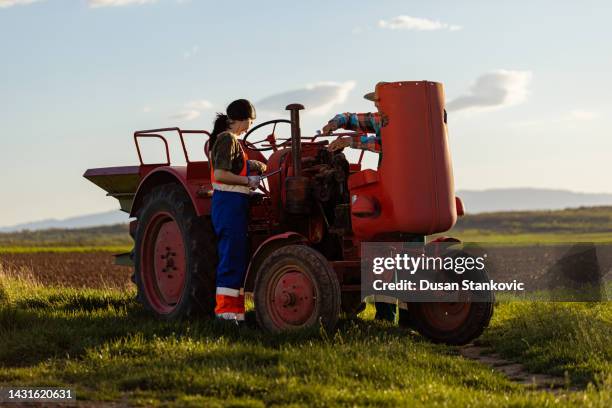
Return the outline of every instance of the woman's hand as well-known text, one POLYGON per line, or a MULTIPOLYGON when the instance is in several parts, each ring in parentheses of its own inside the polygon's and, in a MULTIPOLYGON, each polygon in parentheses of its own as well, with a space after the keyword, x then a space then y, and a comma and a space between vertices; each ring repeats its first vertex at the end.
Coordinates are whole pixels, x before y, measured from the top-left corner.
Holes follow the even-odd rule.
POLYGON ((351 144, 351 138, 350 136, 348 137, 343 137, 339 138, 334 141, 328 146, 328 150, 333 151, 341 150, 342 149, 350 146, 351 144))
POLYGON ((261 176, 248 176, 248 186, 253 190, 257 189, 259 186, 261 182, 262 178, 261 176))

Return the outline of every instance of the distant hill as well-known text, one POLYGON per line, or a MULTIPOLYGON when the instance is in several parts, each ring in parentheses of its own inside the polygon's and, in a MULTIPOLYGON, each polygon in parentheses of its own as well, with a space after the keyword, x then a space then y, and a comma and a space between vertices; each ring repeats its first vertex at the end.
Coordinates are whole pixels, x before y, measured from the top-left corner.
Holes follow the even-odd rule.
MULTIPOLYGON (((605 234, 606 242, 610 241, 608 235, 612 234, 612 206, 606 207, 584 207, 560 210, 497 212, 470 214, 459 218, 455 227, 443 235, 456 236, 468 242, 480 242, 492 234, 498 240, 514 234, 531 234, 537 236, 549 235, 557 242, 564 236, 570 236, 574 239, 582 234, 589 234, 581 237, 590 240, 596 235, 605 234)), ((72 229, 50 229, 34 231, 6 232, 0 234, 0 247, 31 246, 129 246, 133 244, 128 232, 128 225, 124 223, 106 226, 72 229)))
POLYGON ((505 211, 542 210, 552 210, 570 208, 612 205, 612 194, 604 193, 579 193, 566 190, 527 188, 511 188, 507 189, 467 190, 460 190, 455 194, 463 200, 466 212, 471 214, 475 213, 505 211))
MULTIPOLYGON (((612 205, 612 194, 602 193, 580 193, 564 190, 525 188, 511 188, 509 189, 465 190, 458 190, 456 195, 462 198, 467 214, 473 214, 486 212, 513 211, 552 210, 570 208, 612 205)), ((64 219, 50 219, 9 226, 0 227, 0 232, 12 232, 26 230, 34 231, 55 228, 65 229, 93 227, 123 223, 128 223, 128 215, 118 210, 101 213, 72 217, 64 219)))
POLYGON ((3 227, 0 227, 0 232, 13 232, 27 230, 33 231, 51 229, 63 229, 82 228, 127 223, 129 218, 127 213, 118 210, 106 212, 79 216, 62 219, 49 219, 3 227))

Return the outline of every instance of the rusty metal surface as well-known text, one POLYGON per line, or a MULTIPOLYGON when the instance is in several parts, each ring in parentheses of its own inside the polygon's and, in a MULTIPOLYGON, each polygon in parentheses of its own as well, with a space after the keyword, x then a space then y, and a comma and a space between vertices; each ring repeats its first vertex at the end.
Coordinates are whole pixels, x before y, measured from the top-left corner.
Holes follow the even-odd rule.
POLYGON ((294 176, 299 177, 301 174, 301 135, 300 122, 299 111, 304 109, 304 106, 299 104, 290 104, 285 109, 290 111, 291 123, 291 148, 293 163, 293 172, 294 176))

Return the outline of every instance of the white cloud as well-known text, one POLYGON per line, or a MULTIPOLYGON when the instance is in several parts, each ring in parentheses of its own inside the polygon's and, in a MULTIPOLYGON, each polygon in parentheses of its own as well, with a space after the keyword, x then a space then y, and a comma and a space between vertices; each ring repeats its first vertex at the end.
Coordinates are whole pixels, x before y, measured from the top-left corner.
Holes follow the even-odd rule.
POLYGON ((405 15, 400 15, 387 20, 379 20, 378 26, 382 28, 394 30, 409 30, 422 31, 445 30, 454 31, 461 30, 462 26, 444 23, 437 20, 430 20, 430 19, 414 17, 405 15))
POLYGON ((203 100, 196 100, 189 102, 184 106, 188 108, 201 111, 202 110, 206 110, 212 108, 213 105, 210 101, 201 99, 203 100))
POLYGON ((532 77, 531 71, 515 71, 502 69, 484 74, 478 77, 475 82, 471 85, 469 92, 454 99, 447 103, 447 109, 456 111, 465 109, 478 110, 499 108, 518 104, 524 101, 527 97, 529 92, 528 87, 532 77))
POLYGON ((188 59, 195 55, 199 52, 199 46, 195 45, 188 50, 184 51, 183 56, 186 59, 188 59))
POLYGON ((283 112, 287 104, 294 103, 299 103, 303 104, 310 114, 324 114, 330 111, 336 105, 343 103, 347 98, 349 93, 355 86, 355 81, 347 81, 345 82, 321 82, 305 86, 304 88, 283 92, 269 96, 257 102, 255 105, 258 110, 270 112, 283 112))
POLYGON ((169 118, 172 119, 182 121, 189 121, 193 120, 197 118, 201 115, 201 112, 197 110, 185 110, 170 116, 169 118))
POLYGON ((25 5, 40 1, 41 0, 0 0, 0 8, 6 8, 19 5, 25 5))
POLYGON ((88 3, 91 8, 110 7, 123 6, 132 5, 140 5, 155 2, 157 0, 89 0, 88 3))
POLYGON ((152 108, 149 106, 145 106, 142 108, 142 112, 144 113, 148 113, 152 111, 152 108))
POLYGON ((210 109, 214 105, 209 101, 205 100, 196 100, 186 103, 184 106, 185 109, 169 117, 171 119, 185 121, 189 121, 198 118, 204 110, 210 109))

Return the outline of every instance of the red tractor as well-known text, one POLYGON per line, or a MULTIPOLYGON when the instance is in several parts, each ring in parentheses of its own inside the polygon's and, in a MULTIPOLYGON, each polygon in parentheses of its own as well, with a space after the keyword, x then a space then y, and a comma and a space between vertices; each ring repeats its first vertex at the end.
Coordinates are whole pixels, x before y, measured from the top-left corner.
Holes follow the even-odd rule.
MULTIPOLYGON (((340 313, 355 314, 362 308, 360 262, 361 242, 425 242, 426 236, 448 231, 463 212, 461 202, 454 194, 452 170, 447 140, 443 87, 440 83, 421 81, 378 84, 377 92, 381 109, 389 118, 389 124, 382 129, 382 156, 377 170, 361 168, 363 152, 356 163, 349 163, 344 154, 327 150, 328 136, 301 137, 299 111, 305 108, 298 104, 289 105, 290 119, 271 120, 252 128, 241 141, 249 158, 267 163, 267 185, 251 196, 250 234, 250 262, 244 284, 245 291, 253 294, 257 322, 264 329, 275 332, 322 324, 327 330, 336 326, 340 313), (283 123, 291 127, 291 138, 277 139, 276 128, 283 123), (253 134, 266 127, 272 129, 265 138, 254 142, 253 134)), ((195 315, 213 315, 215 299, 216 240, 210 221, 212 191, 209 161, 190 161, 185 139, 189 135, 209 136, 207 131, 167 128, 134 132, 134 139, 140 162, 139 166, 88 169, 83 176, 119 200, 122 209, 136 219, 130 223, 130 233, 135 241, 134 251, 118 259, 134 265, 133 279, 137 287, 139 301, 157 318, 172 319, 195 315), (164 143, 166 162, 154 164, 144 164, 139 143, 144 138, 158 138, 164 143), (177 132, 187 165, 175 166, 170 163, 170 152, 164 132, 177 132)), ((400 303, 400 325, 408 325, 433 341, 462 345, 480 335, 489 322, 493 311, 493 302, 400 303)))

